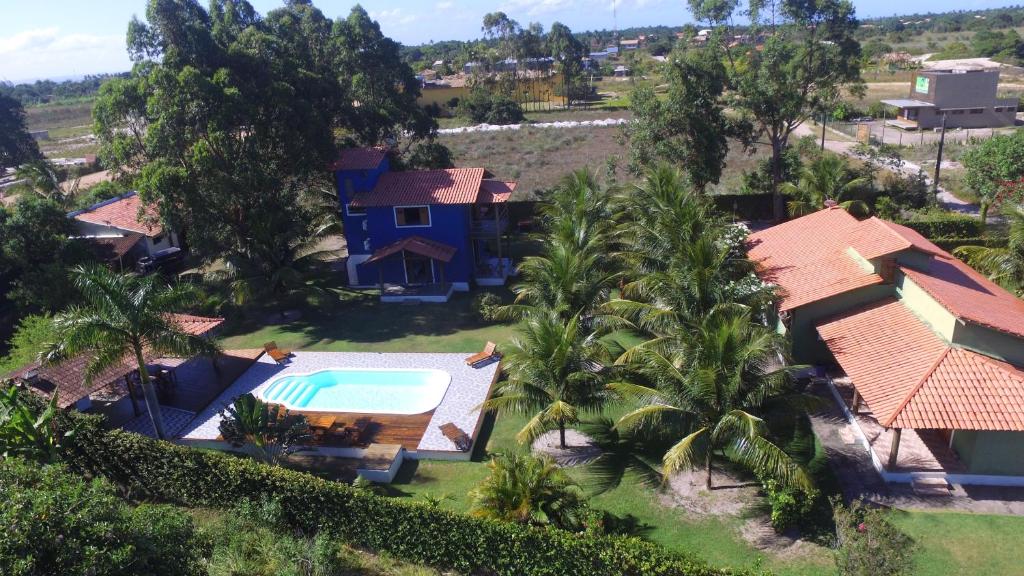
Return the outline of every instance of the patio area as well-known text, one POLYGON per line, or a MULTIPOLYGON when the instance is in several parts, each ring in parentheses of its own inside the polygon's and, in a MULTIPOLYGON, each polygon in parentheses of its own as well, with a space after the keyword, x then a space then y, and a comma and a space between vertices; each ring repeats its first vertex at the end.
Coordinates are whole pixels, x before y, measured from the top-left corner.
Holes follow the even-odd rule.
POLYGON ((847 409, 855 418, 861 432, 869 444, 875 460, 881 465, 885 472, 901 474, 923 473, 962 474, 968 472, 949 445, 949 440, 938 430, 925 430, 903 429, 900 435, 898 451, 895 466, 890 466, 889 457, 894 437, 894 431, 881 426, 869 408, 862 402, 857 410, 853 410, 854 390, 849 378, 842 374, 837 374, 831 379, 847 409))
POLYGON ((319 441, 312 443, 312 453, 329 456, 360 457, 373 445, 400 445, 410 458, 468 459, 472 451, 461 451, 440 430, 441 425, 453 423, 476 441, 483 415, 477 408, 488 396, 499 375, 499 365, 496 361, 478 368, 467 366, 464 361, 469 354, 457 353, 393 353, 296 352, 287 364, 280 365, 264 355, 180 431, 180 442, 215 448, 226 448, 218 429, 223 409, 239 396, 248 393, 259 394, 278 378, 335 368, 376 369, 432 369, 444 371, 452 378, 439 405, 427 412, 409 415, 395 414, 299 411, 311 420, 333 417, 334 427, 347 426, 363 420, 365 428, 357 445, 348 444, 331 435, 326 435, 319 441))

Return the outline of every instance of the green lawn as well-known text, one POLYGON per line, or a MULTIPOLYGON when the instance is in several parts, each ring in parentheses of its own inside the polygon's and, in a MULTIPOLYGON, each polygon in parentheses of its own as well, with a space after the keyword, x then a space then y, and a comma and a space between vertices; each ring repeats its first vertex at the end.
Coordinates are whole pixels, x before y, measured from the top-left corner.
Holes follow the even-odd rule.
MULTIPOLYGON (((271 309, 249 311, 249 321, 233 322, 221 343, 227 348, 259 347, 268 340, 276 340, 280 346, 329 351, 471 352, 479 349, 485 341, 506 342, 515 331, 511 325, 482 323, 472 308, 472 294, 456 294, 448 304, 397 305, 380 303, 375 295, 333 288, 315 304, 282 306, 301 309, 302 319, 288 324, 268 326, 259 323, 271 309)), ((738 567, 763 567, 781 575, 805 576, 834 573, 829 549, 813 545, 800 552, 778 554, 758 550, 744 540, 739 532, 745 518, 695 518, 683 510, 662 505, 657 488, 644 486, 635 478, 629 477, 616 489, 593 497, 592 504, 635 526, 634 533, 669 548, 698 555, 714 565, 738 567)), ((920 543, 917 573, 927 576, 960 572, 979 575, 1013 573, 1016 544, 1024 530, 1024 518, 929 512, 898 513, 896 522, 920 543)), ((394 497, 421 499, 427 494, 450 496, 442 505, 465 513, 470 507, 469 491, 487 475, 486 453, 517 449, 514 435, 526 423, 523 417, 507 416, 487 419, 483 432, 488 441, 471 462, 408 461, 388 491, 394 497)), ((585 470, 575 469, 570 472, 581 483, 586 484, 585 470)), ((505 299, 511 295, 502 289, 505 299)))

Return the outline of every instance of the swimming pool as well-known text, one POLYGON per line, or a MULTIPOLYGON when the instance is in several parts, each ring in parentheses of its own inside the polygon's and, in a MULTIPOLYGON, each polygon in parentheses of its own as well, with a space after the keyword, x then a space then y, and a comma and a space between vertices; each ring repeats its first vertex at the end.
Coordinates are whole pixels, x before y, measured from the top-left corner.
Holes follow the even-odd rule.
POLYGON ((435 369, 356 369, 334 368, 309 373, 284 376, 275 380, 259 394, 264 401, 282 404, 290 409, 314 411, 389 414, 420 414, 434 409, 440 404, 451 382, 451 375, 447 372, 435 369))

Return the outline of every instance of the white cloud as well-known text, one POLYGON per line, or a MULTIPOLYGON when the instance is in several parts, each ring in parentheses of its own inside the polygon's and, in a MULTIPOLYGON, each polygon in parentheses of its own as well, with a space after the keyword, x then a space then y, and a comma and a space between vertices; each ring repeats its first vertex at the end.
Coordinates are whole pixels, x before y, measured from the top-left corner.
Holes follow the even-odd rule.
POLYGON ((412 14, 406 14, 399 8, 395 8, 390 10, 383 10, 376 12, 370 12, 369 14, 372 19, 377 20, 383 26, 399 27, 412 23, 417 17, 412 14))
POLYGON ((577 7, 577 0, 509 0, 502 6, 502 11, 509 13, 509 17, 516 18, 517 15, 536 16, 569 10, 577 7))
POLYGON ((60 28, 48 27, 22 31, 9 36, 0 36, 0 79, 18 80, 106 72, 126 71, 132 67, 127 55, 124 34, 102 35, 76 33, 62 34, 60 28))
POLYGON ((446 1, 441 1, 436 4, 436 8, 439 10, 446 10, 454 7, 454 2, 450 0, 444 0, 446 1))

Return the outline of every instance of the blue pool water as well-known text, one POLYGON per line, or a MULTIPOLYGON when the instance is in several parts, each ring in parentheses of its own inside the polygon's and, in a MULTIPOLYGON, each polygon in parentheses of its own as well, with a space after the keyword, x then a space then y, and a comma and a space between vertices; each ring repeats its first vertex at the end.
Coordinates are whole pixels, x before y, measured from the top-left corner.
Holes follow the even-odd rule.
POLYGON ((433 369, 329 369, 306 374, 289 375, 277 379, 259 394, 264 401, 282 404, 291 409, 317 411, 392 414, 420 414, 434 409, 439 405, 449 386, 451 378, 447 372, 433 369))

